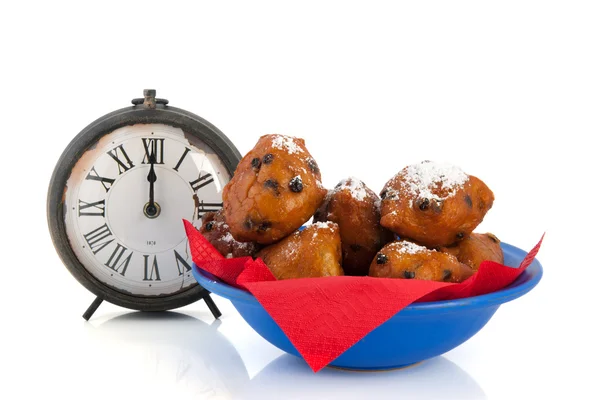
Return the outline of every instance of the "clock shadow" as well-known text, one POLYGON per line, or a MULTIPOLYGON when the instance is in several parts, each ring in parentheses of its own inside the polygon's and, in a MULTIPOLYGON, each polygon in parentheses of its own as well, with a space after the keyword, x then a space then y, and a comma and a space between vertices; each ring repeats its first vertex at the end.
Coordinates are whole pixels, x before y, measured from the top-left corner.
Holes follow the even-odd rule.
POLYGON ((178 312, 166 311, 164 312, 132 312, 109 319, 96 327, 86 322, 86 326, 94 339, 110 344, 115 343, 118 348, 123 349, 119 356, 124 363, 132 363, 146 369, 143 379, 155 381, 169 381, 181 388, 188 387, 188 392, 201 392, 210 391, 228 396, 235 393, 250 380, 243 361, 236 349, 223 334, 217 331, 222 321, 216 320, 210 324, 192 316, 178 312))

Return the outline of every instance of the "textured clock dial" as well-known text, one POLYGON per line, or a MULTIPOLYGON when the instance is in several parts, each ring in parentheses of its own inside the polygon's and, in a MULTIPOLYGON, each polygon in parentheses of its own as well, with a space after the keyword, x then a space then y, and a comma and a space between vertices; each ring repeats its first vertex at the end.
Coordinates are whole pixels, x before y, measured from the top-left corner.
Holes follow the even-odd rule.
POLYGON ((217 155, 205 144, 186 134, 179 128, 161 124, 138 124, 117 129, 106 135, 76 163, 67 182, 65 194, 65 224, 70 244, 79 261, 94 277, 124 293, 143 296, 168 296, 184 290, 196 283, 190 271, 192 262, 182 219, 190 220, 199 228, 204 212, 222 208, 221 191, 230 178, 226 168, 217 155), (159 209, 158 216, 150 216, 144 211, 149 201, 149 179, 151 155, 154 155, 154 199, 159 209))

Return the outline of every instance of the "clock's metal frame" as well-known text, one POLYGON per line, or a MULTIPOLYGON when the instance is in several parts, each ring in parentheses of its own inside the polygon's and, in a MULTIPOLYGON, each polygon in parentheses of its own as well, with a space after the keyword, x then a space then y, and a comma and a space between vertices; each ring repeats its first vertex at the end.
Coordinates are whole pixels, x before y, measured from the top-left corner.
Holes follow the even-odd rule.
POLYGON ((132 100, 133 106, 117 110, 101 117, 84 128, 70 143, 59 158, 49 184, 47 203, 47 218, 52 241, 62 261, 74 277, 85 287, 97 297, 84 314, 84 319, 89 319, 103 300, 126 308, 143 311, 162 311, 181 307, 203 298, 216 318, 220 317, 220 312, 212 300, 208 291, 196 283, 183 292, 168 296, 150 296, 128 295, 113 288, 95 278, 80 262, 75 255, 69 243, 65 227, 65 212, 64 195, 67 181, 74 166, 81 156, 104 136, 118 128, 129 125, 158 123, 181 128, 184 132, 197 138, 213 149, 222 161, 231 177, 242 156, 231 141, 216 127, 202 118, 190 112, 167 105, 168 101, 163 99, 155 99, 155 90, 144 90, 145 98, 132 100))

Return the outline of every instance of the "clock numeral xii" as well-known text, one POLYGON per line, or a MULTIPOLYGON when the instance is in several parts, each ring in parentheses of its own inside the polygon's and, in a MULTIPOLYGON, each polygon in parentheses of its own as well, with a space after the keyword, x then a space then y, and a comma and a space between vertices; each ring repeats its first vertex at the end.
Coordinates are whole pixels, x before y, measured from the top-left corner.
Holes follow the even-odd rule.
POLYGON ((155 138, 142 138, 145 154, 143 159, 142 164, 148 164, 150 159, 150 155, 153 153, 155 157, 155 164, 164 164, 164 138, 157 139, 155 138))

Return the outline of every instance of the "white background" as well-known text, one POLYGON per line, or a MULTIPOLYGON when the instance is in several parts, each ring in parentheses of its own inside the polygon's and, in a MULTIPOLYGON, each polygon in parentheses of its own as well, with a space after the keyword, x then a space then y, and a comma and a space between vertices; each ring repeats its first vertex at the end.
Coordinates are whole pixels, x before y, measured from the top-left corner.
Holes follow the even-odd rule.
POLYGON ((65 398, 307 398, 546 398, 551 395, 573 398, 599 398, 597 363, 599 354, 598 247, 598 134, 600 130, 600 11, 597 1, 493 1, 391 2, 221 2, 217 4, 172 1, 152 2, 3 2, 0 11, 1 212, 2 242, 1 287, 0 398, 60 397, 65 398), (547 235, 538 257, 546 270, 541 283, 527 295, 503 306, 476 336, 451 352, 412 369, 383 373, 349 373, 327 369, 315 375, 300 360, 283 354, 252 331, 226 300, 216 299, 225 316, 217 325, 200 302, 179 310, 190 317, 145 318, 105 303, 87 324, 80 317, 93 298, 62 266, 49 239, 45 211, 47 186, 55 163, 65 146, 89 122, 140 97, 144 88, 154 88, 173 105, 203 116, 227 134, 243 154, 249 150, 262 133, 281 133, 303 137, 320 166, 328 188, 347 175, 356 175, 378 192, 387 179, 407 164, 427 159, 452 162, 484 180, 496 194, 496 202, 478 231, 492 231, 504 241, 529 250, 545 231, 547 235))

